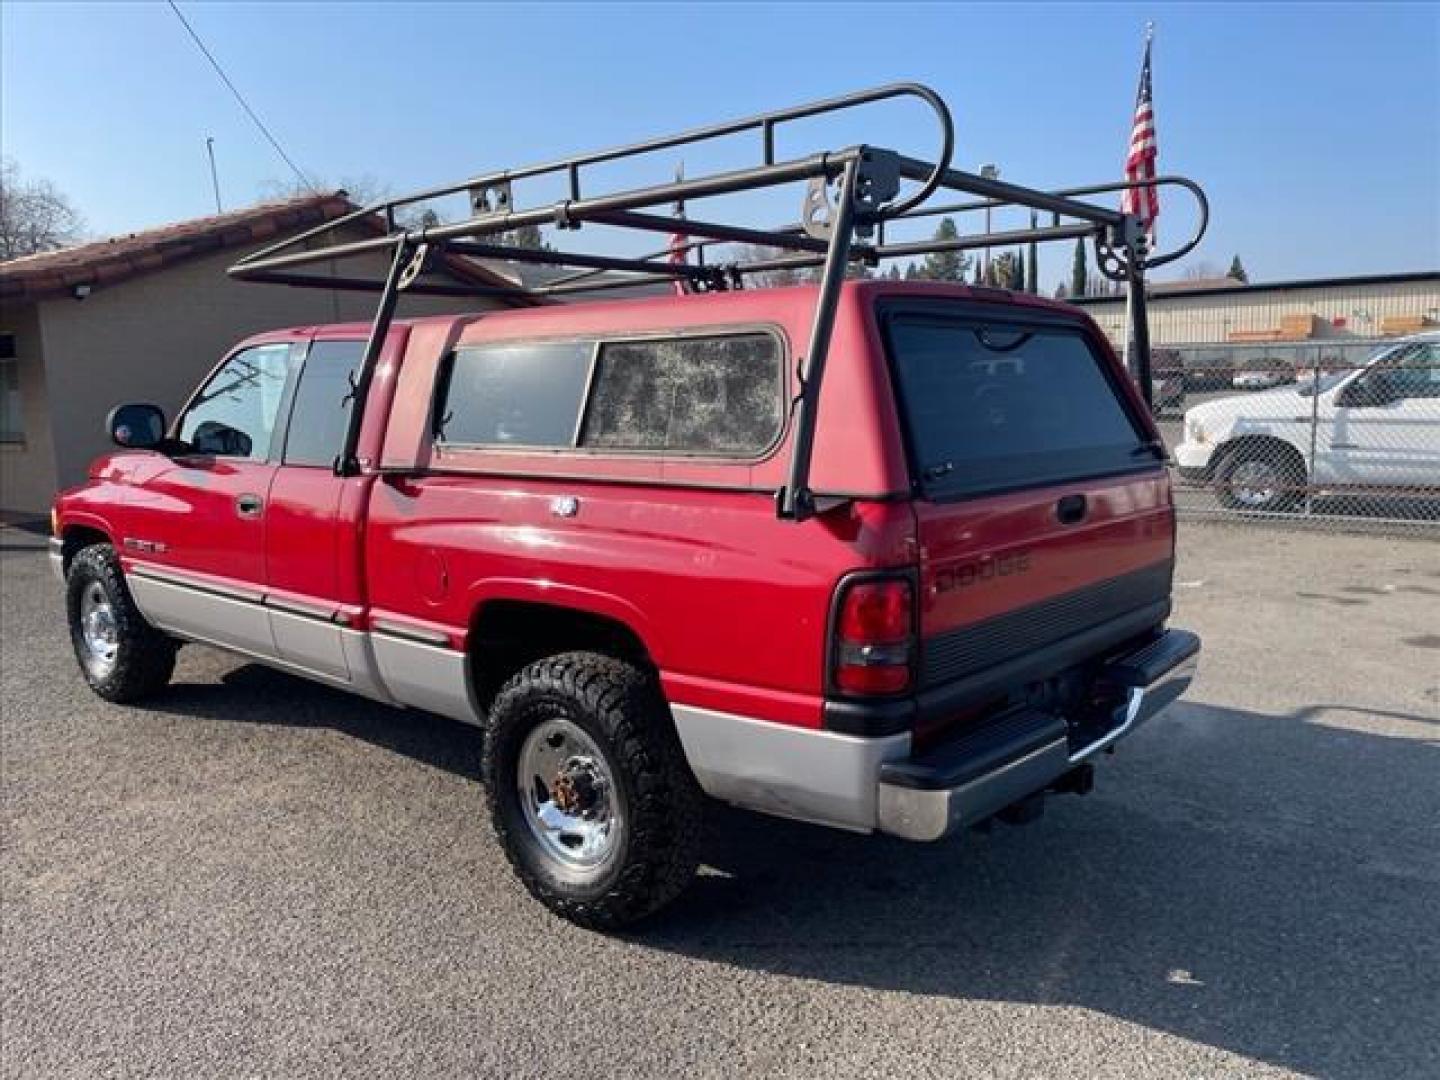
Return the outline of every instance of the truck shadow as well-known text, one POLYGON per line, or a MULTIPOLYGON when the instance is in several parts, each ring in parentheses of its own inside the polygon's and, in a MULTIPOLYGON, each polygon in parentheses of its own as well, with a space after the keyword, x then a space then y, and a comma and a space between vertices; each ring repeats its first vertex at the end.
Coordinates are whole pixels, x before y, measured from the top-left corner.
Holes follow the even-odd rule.
MULTIPOLYGON (((1440 748, 1433 717, 1318 703, 1282 717, 1182 702, 1101 763, 1095 794, 1054 798, 1040 823, 926 845, 859 836, 712 807, 699 877, 674 906, 626 936, 636 945, 766 973, 950 999, 1080 1007, 1262 1061, 1324 1076, 1440 1075, 1433 1011, 1440 995, 1440 748), (1387 735, 1355 730, 1383 725, 1387 735)), ((254 664, 227 671, 219 684, 177 684, 155 706, 165 711, 239 722, 326 727, 468 778, 478 778, 481 733, 463 724, 371 703, 254 664)))
POLYGON ((243 662, 220 675, 218 682, 175 682, 146 707, 158 712, 230 722, 293 727, 325 727, 445 771, 479 782, 482 739, 479 728, 426 712, 389 706, 261 665, 243 662))
POLYGON ((1056 798, 1039 824, 927 846, 842 834, 723 810, 709 836, 705 870, 682 901, 634 936, 648 946, 758 971, 920 995, 1084 1008, 1305 1073, 1329 1076, 1440 1075, 1434 1008, 1440 997, 1440 942, 1433 928, 1440 901, 1440 747, 1426 718, 1399 716, 1400 737, 1329 728, 1313 716, 1274 716, 1182 703, 1101 765, 1095 794, 1056 798))

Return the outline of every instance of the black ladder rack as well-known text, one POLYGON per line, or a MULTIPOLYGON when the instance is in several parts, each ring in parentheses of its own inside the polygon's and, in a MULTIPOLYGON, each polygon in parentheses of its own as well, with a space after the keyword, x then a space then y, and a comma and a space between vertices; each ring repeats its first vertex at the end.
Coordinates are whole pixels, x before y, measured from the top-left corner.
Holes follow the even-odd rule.
POLYGON ((815 513, 808 481, 816 407, 841 285, 851 262, 873 265, 887 258, 1082 238, 1093 243, 1100 272, 1127 285, 1130 318, 1126 359, 1148 403, 1151 391, 1145 271, 1175 261, 1196 248, 1208 223, 1208 204, 1201 187, 1181 176, 1162 176, 1143 186, 1181 187, 1196 198, 1198 214, 1195 232, 1182 246, 1163 254, 1151 253, 1139 218, 1080 199, 1142 185, 1122 182, 1047 192, 953 169, 954 127, 948 107, 936 92, 918 83, 898 83, 556 161, 502 171, 377 202, 249 255, 229 269, 234 278, 302 286, 375 290, 381 294, 366 350, 358 370, 348 432, 335 469, 346 476, 362 471, 355 450, 365 397, 400 293, 546 298, 658 282, 683 281, 697 291, 741 288, 749 275, 782 268, 821 269, 808 356, 803 361, 788 482, 776 495, 780 516, 800 520, 815 513), (906 97, 933 111, 939 142, 932 161, 862 145, 777 161, 774 134, 783 124, 906 97), (759 133, 759 165, 626 190, 590 192, 585 170, 620 160, 759 133), (581 251, 539 251, 502 243, 504 233, 531 224, 578 232, 586 223, 655 234, 684 233, 697 261, 672 262, 670 247, 639 258, 581 251), (767 228, 655 212, 724 195, 804 183, 799 223, 767 228), (1049 225, 942 240, 886 242, 888 223, 1005 206, 1024 207, 1051 215, 1049 225), (571 267, 578 272, 531 287, 437 284, 421 276, 440 253, 571 267), (460 221, 407 228, 399 213, 433 200, 464 193, 471 215, 460 221), (383 279, 340 277, 303 268, 377 251, 390 253, 390 269, 383 279), (517 205, 516 186, 545 178, 562 180, 567 197, 531 208, 517 205), (720 244, 758 245, 776 251, 772 256, 707 263, 706 251, 720 244), (343 241, 339 231, 363 219, 384 222, 383 234, 343 241), (969 202, 931 205, 940 191, 972 196, 969 202))

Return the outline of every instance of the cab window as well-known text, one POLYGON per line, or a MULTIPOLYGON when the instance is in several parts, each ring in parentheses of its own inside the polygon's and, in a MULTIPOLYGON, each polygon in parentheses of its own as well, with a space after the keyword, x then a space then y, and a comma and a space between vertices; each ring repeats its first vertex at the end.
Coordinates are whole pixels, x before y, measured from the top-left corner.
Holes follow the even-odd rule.
POLYGON ((231 357, 192 399, 180 425, 180 438, 197 454, 262 461, 268 457, 290 369, 291 346, 287 344, 272 344, 245 349, 231 357))
POLYGON ((314 341, 308 350, 296 389, 287 430, 283 459, 286 465, 332 467, 342 449, 352 404, 352 378, 363 356, 365 344, 362 340, 345 341, 314 341))

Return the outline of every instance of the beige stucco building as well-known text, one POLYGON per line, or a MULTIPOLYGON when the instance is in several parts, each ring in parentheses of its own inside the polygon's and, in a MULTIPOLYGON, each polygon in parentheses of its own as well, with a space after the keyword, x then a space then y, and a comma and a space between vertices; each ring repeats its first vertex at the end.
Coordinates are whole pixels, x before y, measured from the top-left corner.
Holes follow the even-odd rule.
MULTIPOLYGON (((371 318, 375 294, 237 282, 226 275, 227 268, 243 254, 355 209, 341 194, 275 203, 0 264, 0 510, 17 517, 45 513, 56 489, 81 482, 91 459, 110 448, 102 427, 108 410, 119 401, 151 400, 172 416, 204 374, 239 340, 262 329, 371 318)), ((403 297, 400 315, 479 309, 499 303, 529 303, 525 298, 505 299, 403 297)), ((514 284, 473 261, 453 258, 439 264, 434 274, 470 285, 505 286, 514 284)), ((349 259, 339 272, 353 276, 384 277, 383 255, 349 259)), ((357 225, 355 237, 374 233, 357 225)))
MULTIPOLYGON (((1231 280, 1158 283, 1152 287, 1148 308, 1152 345, 1206 344, 1380 337, 1413 333, 1440 326, 1440 271, 1361 277, 1303 280, 1263 284, 1244 284, 1231 280)), ((1124 297, 1082 297, 1070 301, 1085 308, 1114 342, 1123 343, 1125 323, 1124 297)))

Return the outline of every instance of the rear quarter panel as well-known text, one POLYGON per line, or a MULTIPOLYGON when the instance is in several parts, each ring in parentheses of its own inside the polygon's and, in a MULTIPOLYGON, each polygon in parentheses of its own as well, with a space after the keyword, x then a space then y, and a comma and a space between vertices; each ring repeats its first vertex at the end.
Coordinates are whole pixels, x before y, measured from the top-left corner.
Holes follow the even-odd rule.
POLYGON ((373 617, 417 622, 465 645, 473 616, 492 600, 523 600, 586 611, 622 622, 638 634, 658 668, 670 701, 804 726, 819 727, 827 620, 832 590, 840 575, 860 565, 899 565, 913 561, 913 517, 905 504, 849 504, 799 525, 776 520, 773 498, 765 494, 532 479, 522 482, 475 476, 430 476, 382 481, 372 492, 367 553, 373 617), (562 495, 579 500, 575 517, 558 517, 550 505, 562 495))

